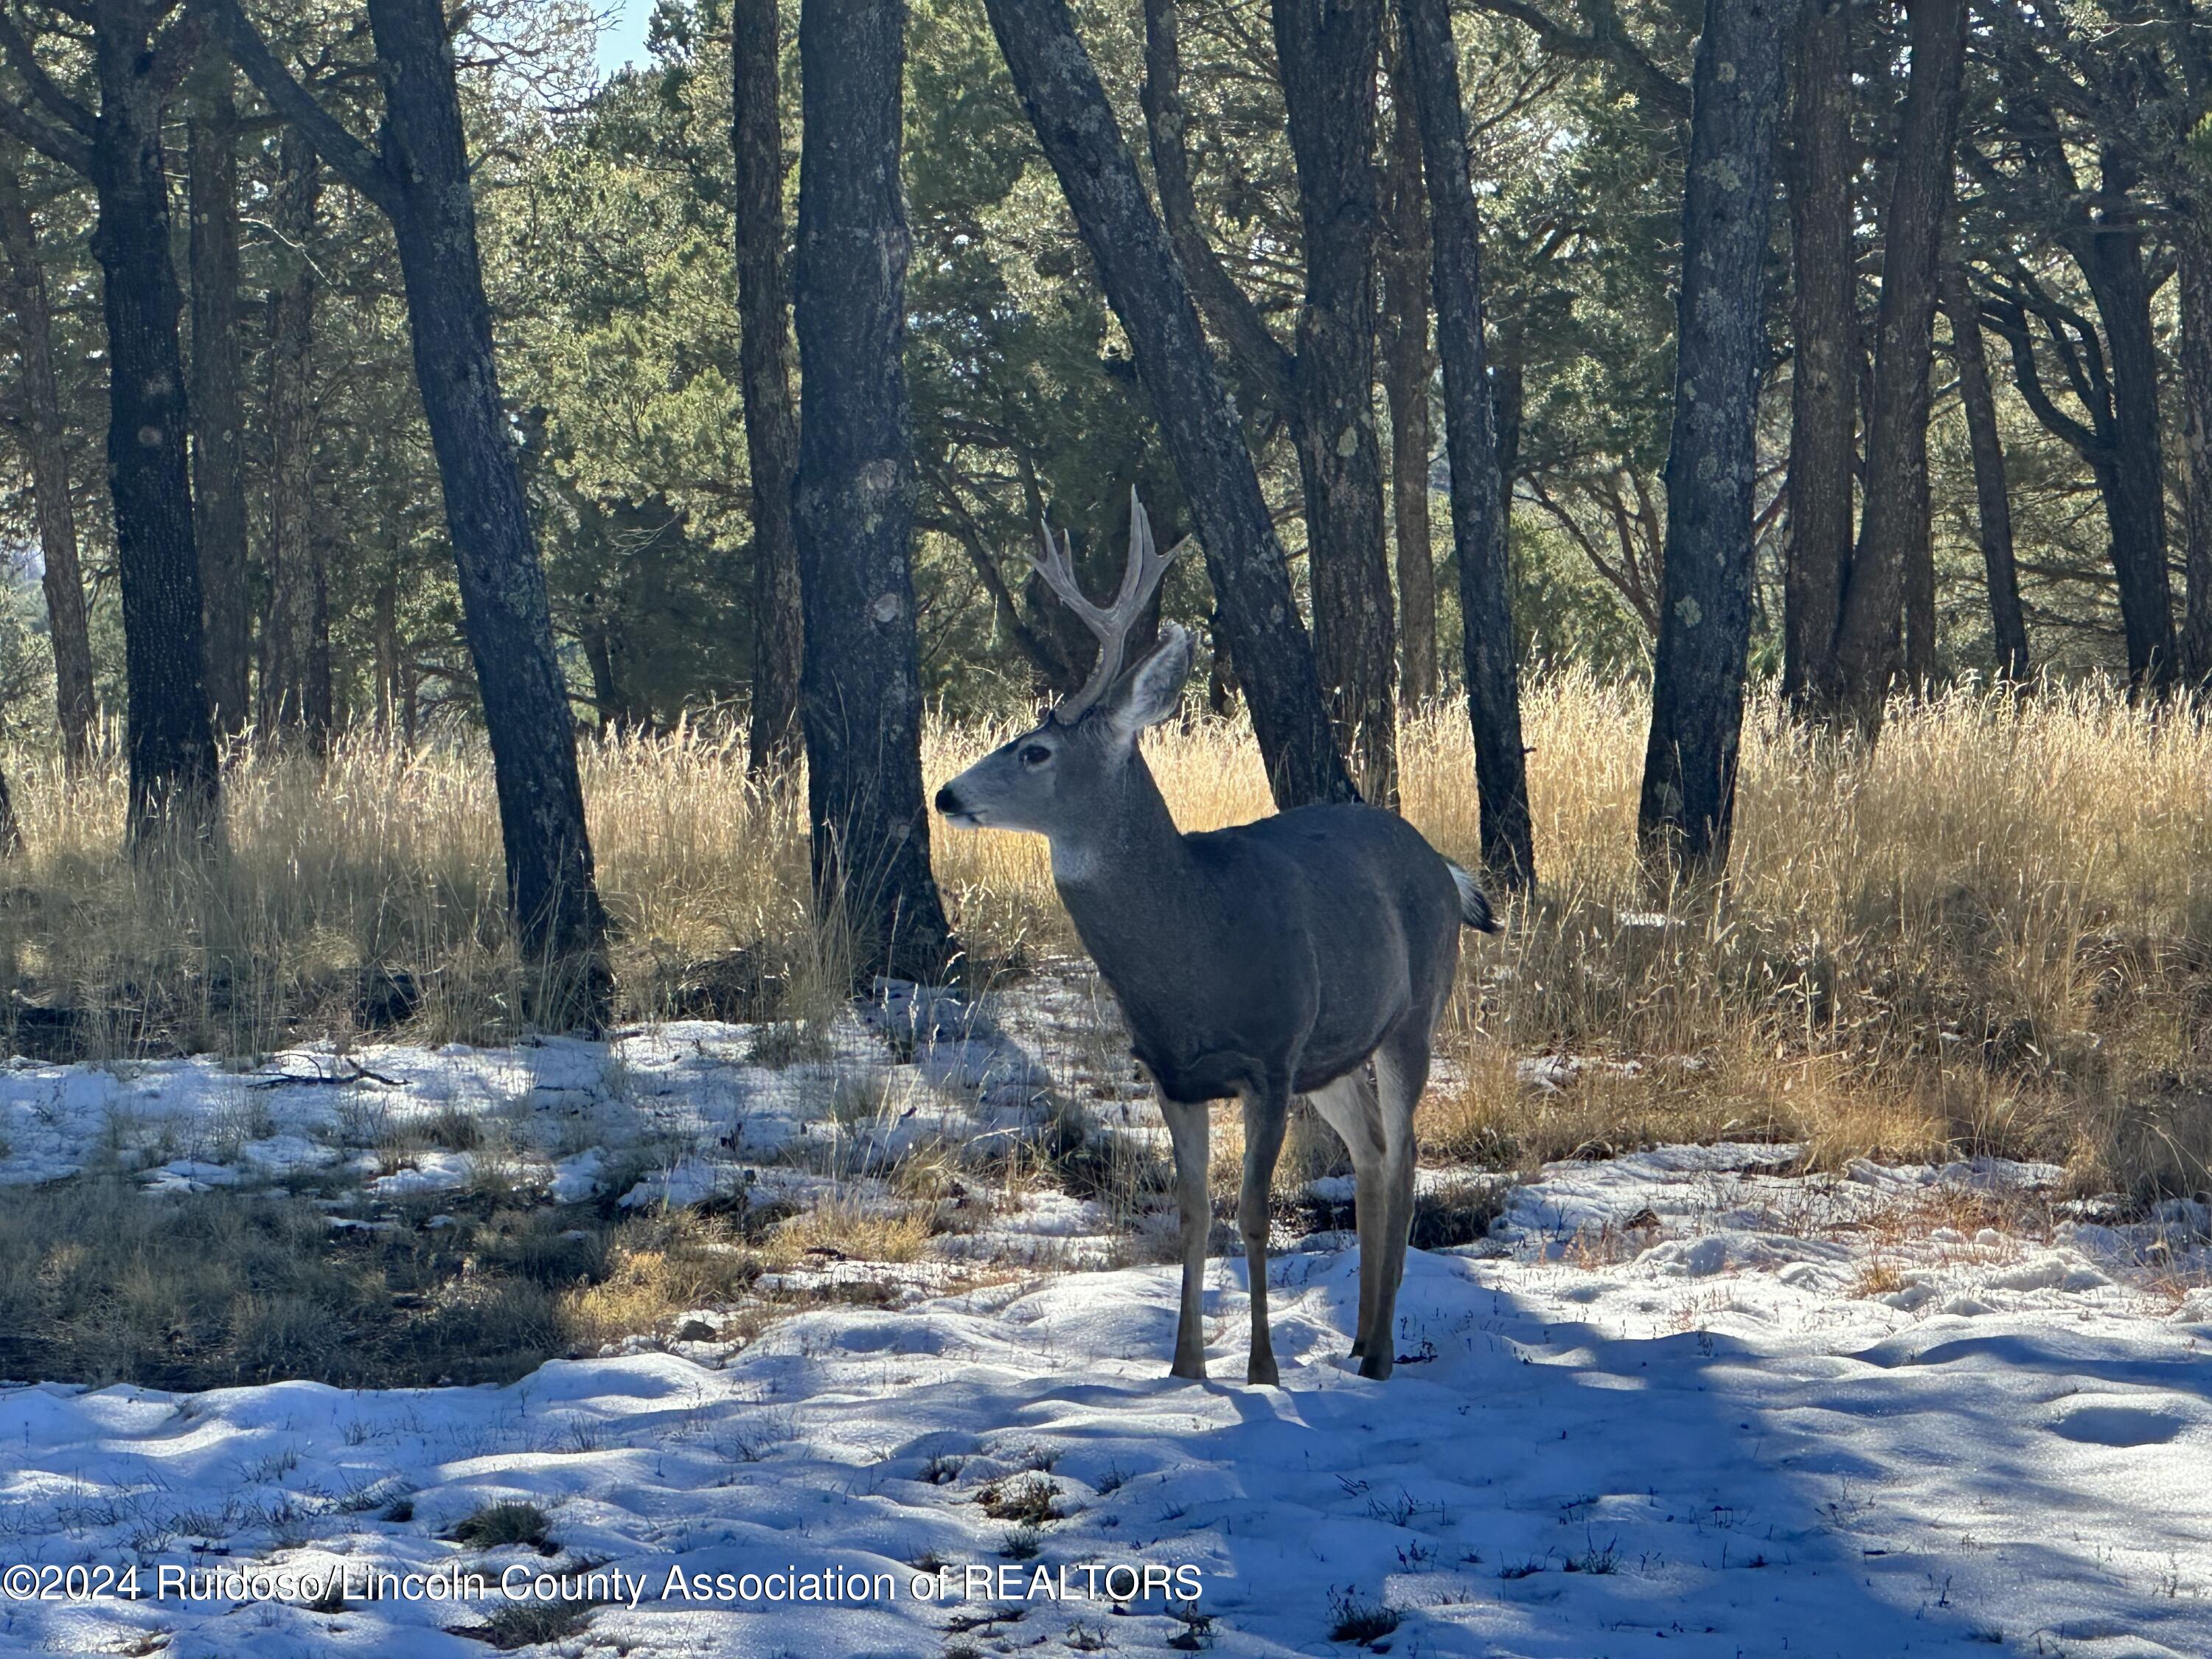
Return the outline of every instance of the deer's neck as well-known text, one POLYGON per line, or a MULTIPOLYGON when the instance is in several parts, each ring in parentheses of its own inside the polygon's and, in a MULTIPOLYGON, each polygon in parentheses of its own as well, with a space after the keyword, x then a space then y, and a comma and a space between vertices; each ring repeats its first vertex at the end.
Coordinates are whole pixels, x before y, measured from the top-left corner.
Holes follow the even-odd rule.
POLYGON ((1090 820, 1076 831, 1054 836, 1050 846, 1055 885, 1087 949, 1112 981, 1120 962, 1160 950, 1162 918, 1188 913, 1200 882, 1198 869, 1141 755, 1133 757, 1090 820))

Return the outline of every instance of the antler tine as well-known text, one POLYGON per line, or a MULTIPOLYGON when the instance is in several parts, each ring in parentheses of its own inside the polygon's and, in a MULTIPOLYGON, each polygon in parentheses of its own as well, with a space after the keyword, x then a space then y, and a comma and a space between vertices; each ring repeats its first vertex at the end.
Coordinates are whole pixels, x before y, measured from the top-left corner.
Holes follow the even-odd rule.
POLYGON ((1083 594, 1073 569, 1072 540, 1065 535, 1056 547, 1048 523, 1040 519, 1043 557, 1032 556, 1031 565, 1045 585, 1073 611, 1099 641, 1099 654, 1090 678, 1075 695, 1061 702, 1054 713, 1061 723, 1072 723, 1091 707, 1118 678, 1124 661, 1127 637, 1180 548, 1161 556, 1157 550, 1147 516, 1133 487, 1129 550, 1121 586, 1110 606, 1100 607, 1083 594))
POLYGON ((1133 623, 1160 582, 1173 553, 1164 558, 1158 554, 1146 513, 1132 487, 1130 543, 1122 585, 1109 613, 1126 628, 1133 623))
POLYGON ((1031 568, 1048 587, 1095 631, 1105 622, 1107 613, 1083 594, 1073 566, 1072 539, 1062 544, 1056 544, 1048 520, 1041 516, 1039 523, 1042 556, 1030 555, 1031 568))

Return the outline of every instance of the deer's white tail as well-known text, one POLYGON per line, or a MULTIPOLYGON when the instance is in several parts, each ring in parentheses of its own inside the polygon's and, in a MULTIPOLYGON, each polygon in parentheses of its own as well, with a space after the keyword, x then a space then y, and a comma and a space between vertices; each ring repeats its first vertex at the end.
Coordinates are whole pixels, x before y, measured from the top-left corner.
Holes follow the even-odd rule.
POLYGON ((1449 860, 1446 860, 1459 896, 1462 925, 1481 932, 1489 933, 1498 931, 1489 901, 1474 877, 1466 870, 1449 860))

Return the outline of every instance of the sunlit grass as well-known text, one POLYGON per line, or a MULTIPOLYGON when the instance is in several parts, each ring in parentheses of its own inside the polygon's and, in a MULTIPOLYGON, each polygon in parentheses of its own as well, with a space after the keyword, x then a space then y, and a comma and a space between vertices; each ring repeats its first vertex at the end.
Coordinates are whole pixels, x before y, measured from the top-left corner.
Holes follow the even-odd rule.
MULTIPOLYGON (((2203 1186, 2212 1125, 2205 1085, 2212 1033, 2212 734, 2195 718, 2153 714, 2100 688, 2051 689, 2027 700, 1966 691, 1895 710, 1877 750, 1804 734, 1757 702, 1747 726, 1732 879, 1719 903, 1656 902, 1644 889, 1632 834, 1646 718, 1637 689, 1564 673, 1533 686, 1526 708, 1540 889, 1504 938, 1471 942, 1424 1131, 1431 1147, 1515 1162, 1680 1135, 1806 1138, 1820 1160, 1986 1150, 2069 1160, 2083 1181, 2166 1190, 2203 1186), (1516 1060, 1555 1051, 1638 1062, 1538 1095, 1515 1081, 1516 1060)), ((426 1040, 512 1036, 522 1005, 501 911, 497 814, 484 750, 467 740, 404 750, 364 732, 343 738, 327 760, 240 758, 228 773, 228 851, 197 865, 135 867, 121 856, 122 769, 113 752, 79 781, 30 751, 7 757, 27 845, 0 889, 0 964, 25 991, 86 1010, 116 1054, 179 1046, 251 1052, 307 1036, 354 1034, 363 968, 406 974, 420 996, 411 1028, 426 1040)), ((695 965, 746 946, 768 963, 819 959, 807 905, 803 790, 747 781, 737 730, 709 725, 585 746, 585 787, 626 1015, 657 1016, 695 965)), ((979 961, 1073 951, 1041 840, 932 827, 939 878, 979 961)), ((1200 720, 1148 735, 1146 749, 1179 822, 1191 830, 1237 823, 1270 810, 1258 757, 1244 725, 1200 720)), ((1402 734, 1404 811, 1443 851, 1472 863, 1479 840, 1470 744, 1463 714, 1446 708, 1409 719, 1402 734)), ((923 761, 931 787, 1006 732, 936 726, 923 761)))

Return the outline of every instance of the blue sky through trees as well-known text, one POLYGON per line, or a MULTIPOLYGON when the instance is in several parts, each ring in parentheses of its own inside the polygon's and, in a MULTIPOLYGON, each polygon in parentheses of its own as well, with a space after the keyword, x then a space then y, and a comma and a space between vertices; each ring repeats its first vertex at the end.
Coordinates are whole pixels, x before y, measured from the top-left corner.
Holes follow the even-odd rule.
POLYGON ((610 0, 603 13, 608 22, 598 39, 596 58, 601 74, 611 75, 629 63, 643 57, 646 31, 653 8, 653 0, 610 0))

